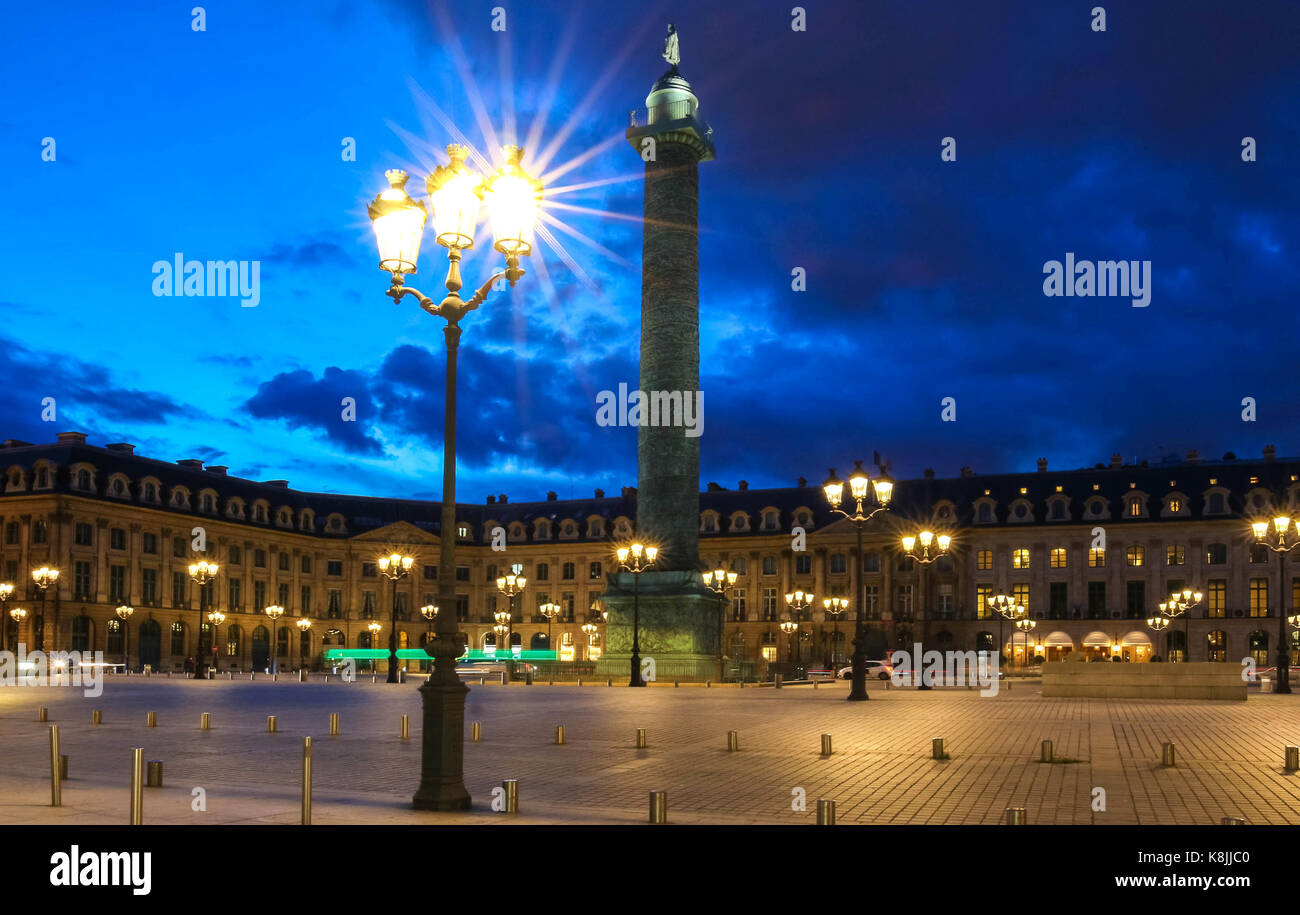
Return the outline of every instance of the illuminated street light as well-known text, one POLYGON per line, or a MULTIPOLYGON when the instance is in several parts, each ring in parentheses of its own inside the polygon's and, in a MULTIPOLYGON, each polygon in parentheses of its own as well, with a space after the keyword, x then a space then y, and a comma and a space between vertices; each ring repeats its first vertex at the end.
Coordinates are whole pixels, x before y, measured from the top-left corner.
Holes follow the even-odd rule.
POLYGON ((1292 693, 1289 681, 1290 655, 1290 634, 1287 627, 1288 621, 1285 609, 1285 555, 1300 544, 1300 520, 1293 520, 1290 516, 1279 514, 1273 518, 1271 526, 1267 521, 1256 521, 1251 524, 1256 543, 1265 547, 1279 556, 1279 642, 1277 652, 1277 679, 1275 693, 1292 693), (1293 524, 1295 528, 1294 539, 1288 540, 1293 524))
MULTIPOLYGON (((516 571, 496 579, 496 586, 499 592, 507 598, 508 611, 500 611, 496 614, 497 624, 507 624, 507 640, 505 644, 505 655, 510 676, 514 676, 513 653, 513 626, 515 607, 514 601, 517 596, 521 595, 526 587, 528 579, 516 571)), ((501 656, 499 639, 497 657, 501 656)), ((522 569, 522 565, 518 565, 514 569, 522 569)))
MULTIPOLYGON (((295 623, 300 632, 299 645, 299 660, 300 668, 306 669, 308 663, 306 653, 302 645, 303 636, 307 634, 312 627, 313 621, 309 618, 304 616, 299 618, 295 623)), ((310 647, 310 641, 307 646, 310 647)))
POLYGON ((134 608, 128 605, 124 604, 115 608, 115 613, 121 622, 123 633, 123 662, 124 670, 129 664, 129 629, 126 623, 128 619, 134 612, 134 608))
POLYGON ((398 645, 397 614, 397 587, 398 581, 408 576, 414 564, 414 557, 394 552, 387 556, 379 557, 376 561, 377 571, 392 582, 391 625, 389 639, 389 656, 386 683, 398 683, 398 666, 397 649, 398 645))
POLYGON ((206 670, 203 660, 203 649, 201 636, 203 618, 206 611, 207 590, 206 585, 215 578, 219 571, 218 564, 201 560, 188 566, 188 571, 191 581, 199 586, 200 592, 200 605, 198 613, 199 625, 196 631, 196 642, 194 672, 194 679, 206 679, 206 670))
POLYGON ((1183 616, 1184 620, 1184 661, 1190 661, 1190 610, 1201 603, 1204 596, 1201 592, 1190 589, 1173 592, 1166 601, 1158 605, 1161 614, 1171 618, 1183 616))
POLYGON ((734 587, 738 577, 738 573, 720 567, 710 572, 702 572, 702 578, 706 587, 718 596, 718 615, 719 677, 720 681, 725 680, 725 665, 726 661, 724 647, 723 630, 728 590, 734 587))
MULTIPOLYGON (((49 587, 57 582, 60 573, 58 569, 53 567, 43 566, 31 572, 33 582, 40 592, 41 596, 41 604, 38 616, 40 637, 35 646, 36 649, 43 650, 45 641, 45 610, 46 592, 49 587)), ((57 629, 57 615, 56 617, 56 631, 57 629)))
POLYGON ((629 685, 633 687, 643 687, 647 685, 641 674, 639 635, 639 576, 656 562, 659 551, 657 546, 634 542, 627 546, 618 547, 615 552, 616 558, 620 568, 634 575, 634 635, 631 660, 631 675, 629 685))
POLYGON ((272 674, 278 674, 278 660, 276 656, 278 644, 277 633, 277 621, 285 612, 285 607, 278 605, 271 605, 264 608, 264 612, 271 621, 268 642, 268 654, 270 654, 272 674))

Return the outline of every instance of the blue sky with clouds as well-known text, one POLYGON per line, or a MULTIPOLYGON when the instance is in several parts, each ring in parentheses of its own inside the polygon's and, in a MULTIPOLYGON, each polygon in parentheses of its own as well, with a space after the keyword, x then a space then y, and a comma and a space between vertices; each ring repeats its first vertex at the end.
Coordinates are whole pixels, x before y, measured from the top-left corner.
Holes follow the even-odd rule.
MULTIPOLYGON (((516 289, 499 292, 465 321, 461 352, 460 497, 469 502, 502 491, 519 500, 635 484, 635 430, 595 425, 596 393, 637 379, 642 164, 621 133, 664 65, 658 57, 666 21, 679 24, 683 64, 714 130, 719 159, 701 166, 702 482, 786 485, 881 450, 899 473, 1028 470, 1040 455, 1059 468, 1197 449, 1204 455, 1300 452, 1294 346, 1300 179, 1293 164, 1300 118, 1300 5, 1287 1, 1109 4, 1106 33, 1091 30, 1088 3, 808 2, 806 33, 790 29, 790 3, 371 2, 207 4, 205 32, 191 30, 190 3, 9 5, 0 34, 2 219, 0 434, 33 442, 73 428, 165 460, 201 457, 252 478, 288 478, 295 488, 436 499, 441 482, 442 322, 386 297, 365 209, 390 166, 406 167, 418 189, 457 129, 489 157, 496 142, 521 141, 552 191, 546 205, 563 251, 542 243, 516 289), (1042 265, 1072 250, 1079 259, 1152 261, 1152 304, 1134 309, 1125 298, 1045 298, 1042 265), (255 309, 228 297, 155 297, 151 265, 174 257, 258 260, 262 295, 255 309), (339 400, 356 397, 358 422, 341 422, 339 400), (1241 162, 1242 137, 1257 138, 1258 162, 1241 162), (939 161, 944 136, 957 138, 957 162, 939 161), (940 422, 942 398, 956 398, 957 422, 940 422), (790 290, 791 269, 807 269, 807 292, 790 290), (57 398, 57 422, 40 421, 45 396, 57 398), (1245 396, 1258 399, 1258 421, 1240 419, 1245 396), (492 31, 493 6, 506 8, 506 31, 492 31), (56 161, 41 161, 44 137, 55 139, 56 161), (345 137, 356 139, 356 162, 340 156, 345 137)), ((416 284, 432 295, 442 281, 441 253, 427 236, 416 284)), ((472 285, 500 263, 483 243, 463 263, 472 285)))

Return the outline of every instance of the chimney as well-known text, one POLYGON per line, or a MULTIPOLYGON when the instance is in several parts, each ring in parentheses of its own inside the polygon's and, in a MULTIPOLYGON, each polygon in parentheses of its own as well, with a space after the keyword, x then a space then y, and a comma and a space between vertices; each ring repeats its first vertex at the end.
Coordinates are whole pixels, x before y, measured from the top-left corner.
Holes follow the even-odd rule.
POLYGON ((1038 458, 1037 461, 1037 468, 1039 473, 1044 473, 1047 471, 1048 461, 1046 458, 1038 458))
POLYGON ((738 490, 743 491, 747 491, 749 483, 745 480, 740 480, 738 483, 738 490))
POLYGON ((800 477, 797 480, 797 488, 805 488, 807 484, 806 478, 800 477))
POLYGON ((223 476, 227 475, 228 467, 223 465, 208 465, 205 469, 209 472, 223 476))
POLYGON ((547 501, 552 502, 557 501, 557 493, 554 491, 548 491, 547 496, 547 501))
POLYGON ((1197 449, 1191 449, 1186 451, 1185 458, 1186 463, 1191 464, 1199 464, 1199 455, 1197 449))
POLYGON ((285 480, 270 480, 268 481, 264 481, 264 485, 274 486, 279 488, 283 488, 287 489, 289 485, 289 481, 285 480))
POLYGON ((73 432, 57 433, 57 440, 58 444, 70 445, 81 444, 86 444, 87 433, 73 432))
POLYGON ((488 495, 486 498, 486 504, 496 504, 496 497, 493 495, 488 495))
POLYGON ((1123 465, 1123 458, 1121 453, 1113 453, 1111 457, 1110 468, 1113 469, 1120 469, 1123 465))
POLYGON ((507 495, 503 493, 498 496, 498 502, 502 504, 507 504, 508 500, 507 495))
POLYGON ((598 488, 594 490, 594 498, 599 499, 605 498, 605 490, 598 488))
POLYGON ((112 443, 105 446, 106 449, 112 451, 129 455, 133 454, 135 446, 133 444, 123 443, 112 443))
POLYGON ((3 446, 10 448, 15 447, 28 447, 32 445, 31 443, 13 439, 6 439, 3 446))
POLYGON ((716 492, 723 491, 723 488, 716 482, 711 481, 707 485, 706 490, 709 492, 716 492))
POLYGON ((967 478, 972 477, 975 475, 971 467, 967 466, 963 466, 960 471, 961 478, 967 478))
POLYGON ((203 461, 196 459, 184 459, 176 461, 177 465, 190 469, 203 469, 203 461))
POLYGON ((627 499, 635 499, 637 494, 637 488, 626 486, 622 488, 622 498, 627 499))
POLYGON ((931 468, 927 468, 923 471, 925 480, 933 480, 935 477, 935 471, 931 468))
POLYGON ((1263 452, 1264 461, 1274 461, 1276 457, 1276 447, 1270 444, 1264 447, 1263 452))

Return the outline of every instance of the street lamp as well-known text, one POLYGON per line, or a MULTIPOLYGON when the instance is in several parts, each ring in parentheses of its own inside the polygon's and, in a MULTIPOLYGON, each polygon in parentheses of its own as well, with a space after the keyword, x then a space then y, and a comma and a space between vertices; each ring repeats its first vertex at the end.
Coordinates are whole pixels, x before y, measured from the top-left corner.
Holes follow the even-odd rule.
POLYGON ((1190 661, 1190 609, 1203 601, 1204 595, 1200 592, 1189 589, 1173 592, 1166 601, 1158 605, 1161 613, 1171 618, 1183 615, 1185 624, 1184 647, 1184 661, 1190 661))
POLYGON ((202 622, 206 609, 207 590, 206 585, 216 577, 220 567, 215 563, 210 563, 205 560, 201 560, 188 566, 188 571, 191 581, 199 585, 200 591, 199 626, 196 632, 196 644, 194 674, 195 679, 202 679, 207 675, 202 658, 202 647, 201 636, 202 622))
POLYGON ((838 629, 840 617, 849 609, 849 600, 841 597, 829 597, 823 599, 823 603, 825 614, 832 617, 834 621, 830 667, 834 668, 836 663, 836 652, 839 647, 838 629))
POLYGON ((1004 620, 1018 620, 1027 614, 1027 608, 1017 604, 1014 597, 1006 594, 998 594, 988 598, 987 603, 990 608, 999 614, 999 638, 998 651, 1000 664, 1004 642, 1002 636, 1004 620))
MULTIPOLYGON (((3 610, 5 603, 11 598, 15 586, 11 583, 0 583, 0 614, 3 614, 3 610)), ((3 631, 7 637, 9 622, 4 617, 0 616, 0 621, 3 625, 3 631)), ((9 645, 9 640, 5 637, 2 648, 8 649, 9 645)))
POLYGON ((8 614, 14 625, 15 637, 15 642, 19 638, 22 621, 27 617, 28 613, 26 609, 19 607, 14 607, 9 610, 8 614))
MULTIPOLYGON (((503 623, 507 624, 506 658, 508 672, 513 678, 513 648, 512 644, 514 609, 514 599, 523 592, 529 579, 515 572, 496 578, 496 586, 499 592, 507 597, 508 611, 499 611, 494 615, 499 625, 503 623)), ((498 658, 501 654, 500 647, 500 639, 498 639, 498 658)), ((521 565, 513 567, 521 569, 521 565)))
POLYGON ((391 625, 389 639, 389 657, 386 683, 398 683, 397 642, 397 587, 398 581, 408 576, 413 566, 414 557, 394 552, 388 556, 377 558, 376 563, 379 573, 392 581, 392 590, 391 625))
POLYGON ((304 636, 308 633, 313 624, 312 620, 307 617, 301 617, 296 621, 296 625, 300 632, 299 647, 299 660, 301 669, 307 666, 307 658, 301 644, 304 636))
POLYGON ((212 628, 213 667, 219 669, 219 626, 225 622, 226 618, 226 614, 218 610, 214 610, 207 613, 207 618, 212 628))
POLYGON ((1290 516, 1279 515, 1273 519, 1271 527, 1267 521, 1253 522, 1251 526, 1257 543, 1278 554, 1279 562, 1279 641, 1277 655, 1277 682, 1275 693, 1292 693, 1289 681, 1290 653, 1290 642, 1285 609, 1285 556, 1300 543, 1300 519, 1294 520, 1290 516), (1287 538, 1293 523, 1296 529, 1295 539, 1288 543, 1287 538))
MULTIPOLYGON (((531 236, 542 195, 542 184, 528 176, 519 163, 524 153, 518 146, 502 147, 503 166, 484 181, 467 166, 468 149, 454 145, 447 148, 450 164, 438 168, 427 180, 437 242, 447 248, 448 270, 445 285, 449 293, 438 303, 403 283, 406 274, 416 272, 421 235, 429 214, 423 203, 417 203, 403 190, 409 176, 399 169, 385 172, 390 184, 369 207, 380 255, 380 267, 392 275, 387 294, 397 302, 411 293, 427 313, 445 319, 446 368, 438 603, 454 607, 456 530, 456 404, 457 352, 461 331, 459 320, 483 303, 493 286, 504 277, 512 288, 525 272, 519 265, 519 257, 531 255, 531 236), (463 251, 472 248, 481 200, 486 200, 495 239, 494 249, 506 257, 506 269, 492 275, 466 302, 458 295, 462 285, 459 266, 463 251)), ((462 649, 456 613, 438 619, 433 649, 434 671, 421 689, 424 722, 421 759, 421 781, 412 801, 417 810, 468 810, 471 801, 463 779, 463 736, 466 687, 456 672, 455 662, 462 649)))
MULTIPOLYGON (((370 645, 373 650, 378 638, 379 633, 382 629, 382 624, 377 621, 373 621, 368 624, 367 628, 371 635, 370 645)), ((374 659, 372 656, 370 666, 372 673, 375 671, 374 659)))
POLYGON ((635 542, 629 545, 617 548, 616 557, 620 568, 634 575, 634 636, 631 660, 631 677, 629 685, 633 687, 643 687, 647 685, 643 679, 640 668, 639 623, 639 576, 656 562, 659 551, 658 546, 648 546, 635 542))
MULTIPOLYGON (((548 622, 547 641, 548 649, 552 649, 552 622, 554 618, 560 614, 562 609, 560 605, 552 602, 546 602, 539 607, 539 612, 546 617, 548 622)), ((556 655, 558 659, 558 651, 556 655)))
MULTIPOLYGON (((926 567, 948 553, 952 538, 944 533, 937 536, 930 530, 921 530, 918 534, 902 536, 901 541, 903 552, 916 563, 926 567), (919 540, 920 552, 916 549, 919 540)), ((923 675, 917 689, 926 690, 933 688, 923 675)), ((928 595, 927 597, 927 613, 928 611, 928 595)))
MULTIPOLYGON (((1157 633, 1163 632, 1170 626, 1171 622, 1168 616, 1161 615, 1147 618, 1147 626, 1157 633)), ((1164 656, 1168 661, 1168 637, 1166 634, 1165 641, 1165 649, 1164 656)))
POLYGON ((894 481, 881 469, 881 474, 873 483, 861 465, 861 461, 856 461, 854 470, 849 479, 850 492, 857 505, 853 515, 839 508, 843 497, 844 484, 836 475, 834 468, 822 486, 830 508, 854 523, 857 535, 857 553, 859 588, 859 603, 855 618, 854 652, 852 658, 852 686, 847 699, 855 701, 867 701, 864 612, 866 607, 865 594, 865 581, 862 575, 864 526, 877 514, 887 509, 893 493, 894 481))
POLYGON ((285 612, 285 607, 278 605, 271 605, 264 608, 264 612, 271 622, 268 640, 268 652, 270 656, 272 673, 278 675, 278 663, 276 655, 277 649, 277 621, 285 612))
POLYGON ((590 660, 590 650, 592 643, 592 638, 599 628, 594 622, 589 620, 580 627, 585 636, 584 655, 584 660, 590 660))
POLYGON ((1037 621, 1032 619, 1024 618, 1015 621, 1014 626, 1025 635, 1025 649, 1026 655, 1025 662, 1025 666, 1029 667, 1030 635, 1037 625, 1037 621))
POLYGON ((795 646, 794 634, 798 631, 798 625, 792 617, 784 620, 779 624, 780 630, 787 635, 788 657, 793 661, 795 646))
POLYGON ((124 604, 119 606, 115 609, 115 613, 121 622, 123 630, 123 664, 125 670, 129 665, 129 631, 126 622, 134 611, 133 607, 124 604))
MULTIPOLYGON (((799 590, 785 594, 785 600, 795 624, 796 632, 800 628, 799 623, 804 612, 810 608, 814 600, 813 592, 806 592, 799 590)), ((801 649, 796 659, 796 663, 801 662, 801 649)))
POLYGON ((45 642, 45 610, 46 592, 49 586, 56 583, 60 574, 58 568, 43 566, 32 571, 33 582, 40 592, 41 596, 41 604, 38 616, 41 634, 40 643, 34 647, 43 651, 45 642))
POLYGON ((702 573, 704 585, 717 595, 719 600, 718 619, 719 663, 720 667, 719 674, 720 681, 725 680, 725 656, 723 640, 723 629, 728 590, 734 586, 739 574, 720 567, 712 571, 702 573))
MULTIPOLYGON (((424 647, 427 654, 431 645, 432 623, 439 611, 439 607, 434 604, 428 604, 420 607, 420 612, 429 624, 426 628, 426 632, 424 642, 424 647)), ((422 670, 427 670, 427 662, 422 662, 422 670)))

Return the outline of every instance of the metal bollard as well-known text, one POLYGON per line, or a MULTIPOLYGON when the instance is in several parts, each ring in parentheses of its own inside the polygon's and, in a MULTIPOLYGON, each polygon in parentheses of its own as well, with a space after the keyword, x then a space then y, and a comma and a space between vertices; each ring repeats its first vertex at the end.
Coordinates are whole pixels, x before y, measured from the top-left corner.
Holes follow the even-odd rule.
POLYGON ((267 717, 267 733, 277 733, 277 717, 273 715, 267 717))
POLYGON ((471 740, 478 743, 481 739, 481 723, 476 721, 471 724, 471 740))
POLYGON ((372 673, 372 683, 376 683, 377 681, 377 673, 373 672, 372 673))
POLYGON ((727 737, 727 748, 728 752, 735 752, 739 750, 738 741, 738 732, 734 730, 729 730, 727 737))
POLYGON ((636 741, 635 745, 637 749, 642 749, 647 747, 645 728, 636 728, 636 741))
POLYGON ((232 681, 233 679, 233 675, 232 671, 227 670, 227 677, 228 681, 232 681))
POLYGON ((711 680, 706 680, 705 684, 706 688, 711 688, 711 680))
POLYGON ((1047 763, 1053 762, 1053 741, 1046 739, 1041 741, 1040 750, 1040 762, 1047 763))
POLYGON ((146 727, 157 727, 157 713, 152 711, 147 713, 146 718, 146 727))
POLYGON ((1166 742, 1162 744, 1162 765, 1165 767, 1175 767, 1176 763, 1175 744, 1171 742, 1166 742))
POLYGON ((1300 747, 1294 746, 1287 746, 1285 749, 1285 770, 1289 772, 1300 770, 1300 747))
POLYGON ((608 678, 607 681, 607 687, 612 687, 612 678, 608 678))
POLYGON ((401 715, 400 734, 400 739, 409 739, 410 733, 409 715, 405 714, 401 715))
POLYGON ((44 707, 40 707, 38 710, 38 722, 48 722, 48 709, 44 707))
POLYGON ((201 722, 200 726, 201 730, 211 730, 211 717, 209 712, 205 712, 201 714, 201 722))
POLYGON ((65 754, 61 754, 59 757, 60 780, 66 780, 69 778, 69 756, 65 754))
POLYGON ((819 799, 817 802, 817 808, 816 821, 817 825, 826 826, 836 825, 835 800, 819 799))
POLYGON ((945 757, 944 746, 944 738, 932 738, 932 759, 940 760, 945 757))
POLYGON ((674 688, 679 688, 680 686, 680 681, 678 680, 674 680, 674 688))
POLYGON ((92 725, 102 725, 102 710, 92 710, 92 725))
POLYGON ((1004 813, 1005 825, 1027 825, 1026 807, 1006 807, 1004 813))
POLYGON ((152 760, 147 762, 146 775, 146 787, 160 788, 163 787, 163 764, 161 760, 152 760))
POLYGON ((51 806, 56 807, 61 806, 60 750, 58 725, 51 725, 49 729, 50 737, 50 748, 51 806))
POLYGON ((329 720, 329 736, 339 736, 339 713, 330 713, 329 720))
POLYGON ((142 825, 143 775, 143 748, 132 748, 132 761, 130 795, 130 815, 129 824, 135 826, 142 825))
POLYGON ((820 682, 817 681, 813 681, 813 687, 815 691, 818 687, 820 682))
POLYGON ((305 668, 299 670, 299 676, 298 678, 299 682, 306 682, 306 672, 305 668))
POLYGON ((504 669, 500 673, 500 685, 504 686, 507 685, 507 673, 504 669))
POLYGON ((504 806, 503 812, 509 814, 513 814, 518 812, 518 788, 516 779, 505 779, 502 783, 504 806))
POLYGON ((783 688, 783 675, 778 673, 774 675, 774 687, 778 689, 783 688))
POLYGON ((832 755, 833 751, 832 746, 832 734, 821 734, 821 754, 823 757, 832 755))
POLYGON ((525 670, 525 685, 529 686, 533 685, 533 672, 530 666, 525 670))
POLYGON ((577 685, 578 687, 582 687, 583 683, 582 679, 580 677, 577 681, 577 685))
POLYGON ((312 738, 308 736, 303 738, 301 817, 301 825, 311 825, 312 778, 312 738))
POLYGON ((1223 816, 1220 821, 1220 825, 1246 825, 1246 821, 1244 817, 1234 816, 1223 816))
POLYGON ((668 793, 662 790, 652 790, 649 794, 649 824, 667 824, 668 793))
POLYGON ((555 743, 557 745, 561 745, 565 744, 565 726, 561 724, 556 726, 555 743))

